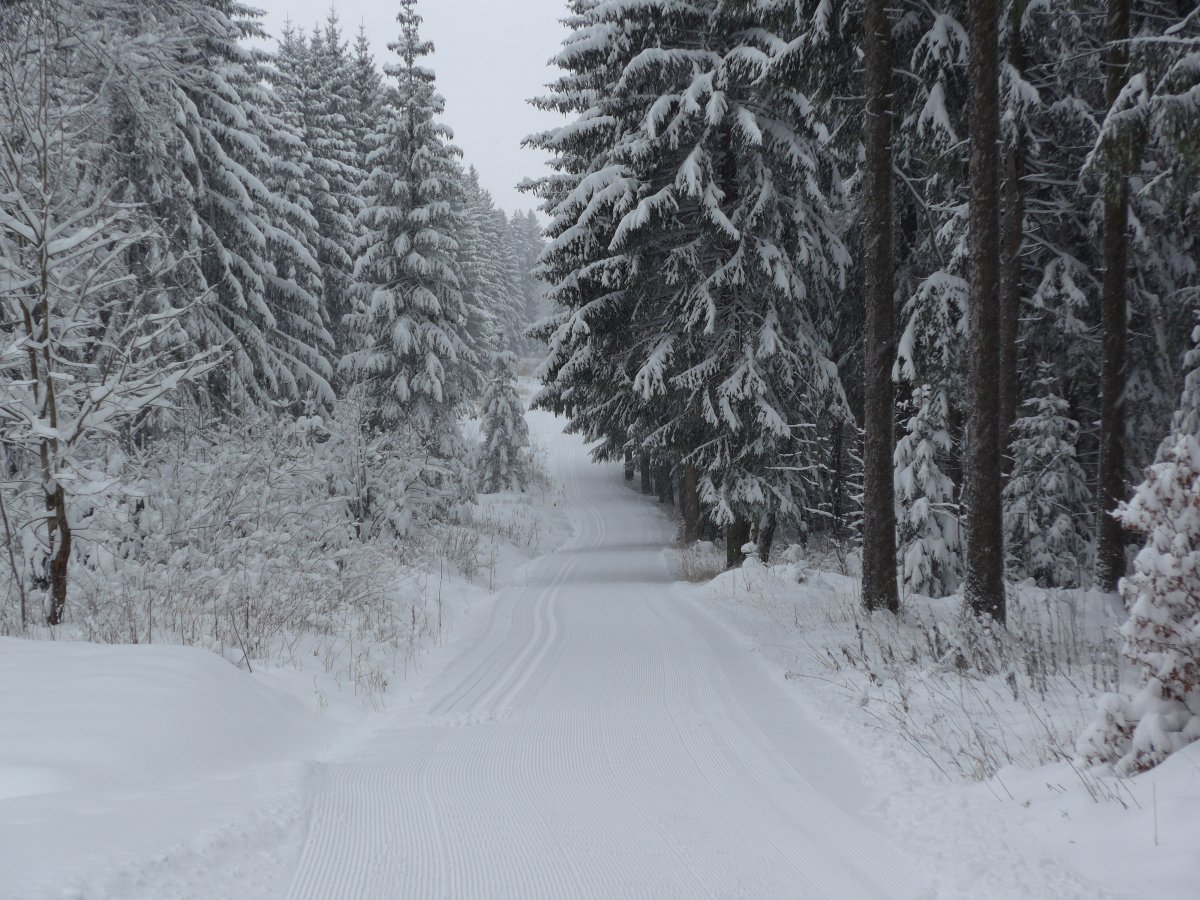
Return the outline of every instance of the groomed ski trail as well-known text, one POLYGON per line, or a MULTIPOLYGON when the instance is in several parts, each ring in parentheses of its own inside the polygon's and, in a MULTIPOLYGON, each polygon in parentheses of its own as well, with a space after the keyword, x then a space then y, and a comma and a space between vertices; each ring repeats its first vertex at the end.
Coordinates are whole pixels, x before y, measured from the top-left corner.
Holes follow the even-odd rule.
POLYGON ((929 877, 858 816, 861 794, 857 768, 844 749, 815 724, 727 630, 672 592, 664 546, 672 535, 656 505, 630 491, 613 467, 591 465, 579 441, 559 437, 552 462, 575 518, 576 532, 564 548, 533 563, 526 584, 505 590, 496 599, 487 628, 436 677, 423 707, 400 714, 352 754, 312 768, 307 838, 286 896, 299 900, 346 898, 555 898, 837 898, 916 898, 929 891, 929 877))

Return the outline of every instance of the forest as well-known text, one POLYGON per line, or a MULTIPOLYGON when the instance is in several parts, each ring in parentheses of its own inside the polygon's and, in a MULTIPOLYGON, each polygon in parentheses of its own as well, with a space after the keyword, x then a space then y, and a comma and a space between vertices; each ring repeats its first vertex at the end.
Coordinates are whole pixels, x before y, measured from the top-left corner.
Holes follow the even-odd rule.
POLYGON ((766 562, 778 535, 860 547, 864 606, 897 611, 904 597, 961 596, 967 613, 1003 625, 1013 584, 1120 591, 1132 615, 1122 634, 1150 681, 1139 702, 1106 710, 1107 731, 1088 752, 1145 768, 1200 734, 1200 606, 1197 456, 1200 166, 1200 11, 1193 3, 1155 2, 665 2, 577 4, 558 64, 565 72, 540 104, 567 114, 570 124, 530 139, 554 153, 554 173, 530 183, 551 217, 540 269, 557 313, 536 331, 550 344, 539 404, 567 416, 570 428, 597 442, 592 454, 642 470, 642 490, 679 500, 682 541, 721 537, 731 567, 751 548, 766 562))
MULTIPOLYGON (((1009 764, 1057 762, 1134 778, 1200 738, 1200 4, 1170 0, 565 0, 562 39, 534 105, 559 123, 525 139, 550 162, 522 183, 530 210, 501 210, 455 143, 416 0, 392 0, 398 16, 386 58, 376 59, 364 28, 344 29, 337 12, 269 36, 259 12, 238 0, 5 0, 0 3, 0 508, 0 637, 113 644, 169 644, 211 648, 246 670, 317 656, 374 704, 443 633, 443 595, 496 588, 509 556, 553 553, 550 531, 607 534, 601 487, 558 484, 530 423, 558 420, 629 499, 671 518, 669 547, 639 524, 628 539, 674 555, 677 579, 723 586, 774 571, 798 592, 780 619, 819 643, 801 608, 825 573, 853 597, 820 664, 864 707, 875 690, 909 728, 912 670, 993 686, 1033 721, 1067 684, 1081 696, 1086 721, 1046 725, 1032 763, 995 736, 953 764, 982 781, 1009 764)), ((582 556, 549 577, 541 598, 589 567, 582 556)), ((545 599, 529 640, 560 635, 545 599)), ((494 725, 512 711, 482 700, 469 712, 494 725)), ((564 656, 522 648, 511 666, 564 656)), ((498 681, 512 700, 528 685, 498 681)))
MULTIPOLYGON (((542 290, 531 274, 543 243, 536 215, 498 211, 438 118, 442 109, 412 3, 402 4, 394 57, 379 68, 361 31, 352 43, 333 12, 312 32, 289 28, 269 53, 256 13, 238 2, 36 1, 6 4, 0 23, 0 292, 4 302, 2 417, 6 475, 2 494, 7 568, 0 632, 74 623, 95 639, 149 640, 156 598, 162 631, 186 642, 210 640, 303 595, 371 593, 375 554, 423 554, 469 507, 477 475, 497 488, 523 477, 518 446, 501 442, 491 454, 470 453, 459 427, 468 403, 491 403, 493 429, 524 425, 511 419, 512 373, 497 362, 532 351, 524 330, 541 315, 542 290)), ((313 628, 328 598, 299 615, 313 628)))

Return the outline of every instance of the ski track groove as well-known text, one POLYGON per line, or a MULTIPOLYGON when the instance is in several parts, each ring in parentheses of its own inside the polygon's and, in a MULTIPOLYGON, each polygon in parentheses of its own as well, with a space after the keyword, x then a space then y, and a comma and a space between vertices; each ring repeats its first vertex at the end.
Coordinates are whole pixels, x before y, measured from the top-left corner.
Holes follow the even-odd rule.
POLYGON ((422 898, 702 898, 913 898, 929 888, 908 860, 839 801, 804 775, 809 746, 781 746, 763 716, 803 718, 804 712, 784 695, 768 709, 755 698, 779 689, 717 621, 672 593, 664 547, 670 532, 655 503, 624 487, 611 467, 590 466, 581 450, 558 457, 563 494, 573 510, 574 532, 563 549, 530 564, 526 583, 497 594, 484 632, 456 657, 429 690, 425 705, 402 711, 348 757, 316 766, 307 782, 313 795, 304 847, 286 896, 299 900, 422 898))

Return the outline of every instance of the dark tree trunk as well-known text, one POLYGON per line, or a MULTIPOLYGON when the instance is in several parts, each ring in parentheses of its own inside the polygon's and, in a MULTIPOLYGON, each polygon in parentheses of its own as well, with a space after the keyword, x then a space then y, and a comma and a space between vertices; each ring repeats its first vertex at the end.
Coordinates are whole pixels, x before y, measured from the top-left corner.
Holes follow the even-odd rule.
POLYGON ((699 538, 700 530, 700 502, 698 490, 699 472, 694 464, 685 463, 682 470, 680 493, 680 502, 683 526, 682 539, 685 544, 690 544, 699 538))
POLYGON ((865 435, 864 458, 863 561, 862 602, 867 609, 899 610, 896 571, 896 533, 894 491, 894 393, 892 371, 895 354, 892 168, 891 82, 892 76, 890 25, 885 0, 867 0, 865 13, 866 165, 863 191, 865 206, 865 261, 864 414, 865 435))
POLYGON ((674 500, 674 492, 672 474, 672 469, 670 463, 664 462, 657 467, 657 475, 656 482, 659 502, 673 504, 674 500))
POLYGON ((650 458, 648 453, 642 452, 639 457, 639 466, 641 486, 641 493, 648 495, 653 493, 653 489, 650 458))
MULTIPOLYGON (((1121 525, 1111 514, 1125 498, 1126 358, 1127 315, 1126 310, 1128 186, 1123 164, 1111 166, 1105 185, 1103 221, 1102 340, 1102 367, 1099 468, 1098 477, 1099 516, 1096 573, 1098 586, 1103 590, 1115 591, 1125 566, 1124 537, 1121 525)), ((1106 100, 1111 108, 1125 81, 1128 62, 1127 40, 1129 27, 1129 0, 1108 0, 1107 40, 1108 38, 1106 100)), ((1125 153, 1117 155, 1124 162, 1125 153)))
MULTIPOLYGON (((1000 420, 999 444, 1003 459, 1008 459, 1011 429, 1017 417, 1019 398, 1018 357, 1018 335, 1022 286, 1021 252, 1023 243, 1024 199, 1023 183, 1024 167, 1022 123, 1018 117, 1011 125, 1013 132, 1005 145, 1003 193, 1003 217, 1001 239, 1001 293, 999 362, 1000 372, 999 396, 1000 420)), ((1010 26, 1009 62, 1016 72, 1023 75, 1025 62, 1021 25, 1028 0, 1014 0, 1011 7, 1010 26)), ((1004 462, 1001 470, 1006 473, 1011 466, 1004 462)))
POLYGON ((635 465, 633 453, 631 449, 626 449, 624 456, 624 480, 631 481, 634 479, 635 465))
POLYGON ((770 560, 770 555, 774 541, 777 528, 777 516, 773 513, 768 513, 761 526, 758 541, 758 553, 760 561, 764 564, 768 564, 770 560))
POLYGON ((1005 622, 1006 610, 1003 575, 1003 542, 1001 496, 1001 449, 999 445, 999 260, 1000 256, 998 162, 999 128, 998 66, 998 0, 972 0, 969 13, 970 149, 969 270, 968 331, 969 380, 968 389, 969 410, 966 473, 968 496, 964 598, 972 612, 1005 622))
POLYGON ((67 518, 65 496, 62 486, 58 486, 53 494, 47 494, 46 500, 53 553, 49 560, 50 588, 51 605, 47 617, 47 625, 60 625, 64 620, 67 597, 69 563, 72 546, 72 533, 67 518))
POLYGON ((748 520, 740 517, 733 522, 726 526, 725 532, 727 557, 727 568, 735 568, 741 565, 745 559, 745 554, 741 548, 750 540, 750 524, 748 520))

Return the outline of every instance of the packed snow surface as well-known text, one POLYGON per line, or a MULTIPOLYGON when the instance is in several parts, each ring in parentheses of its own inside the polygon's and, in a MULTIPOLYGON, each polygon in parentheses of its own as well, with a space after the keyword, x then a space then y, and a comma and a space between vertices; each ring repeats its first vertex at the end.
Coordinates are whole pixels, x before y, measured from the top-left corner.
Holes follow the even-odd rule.
POLYGON ((433 683, 353 754, 313 769, 310 829, 288 896, 296 898, 429 897, 481 898, 764 897, 918 897, 923 881, 913 863, 858 815, 862 801, 858 772, 842 750, 716 622, 665 589, 672 578, 662 548, 671 536, 666 521, 649 503, 638 502, 607 467, 590 466, 582 453, 559 456, 559 472, 576 515, 574 538, 528 570, 526 583, 502 592, 473 644, 465 648, 433 683))

